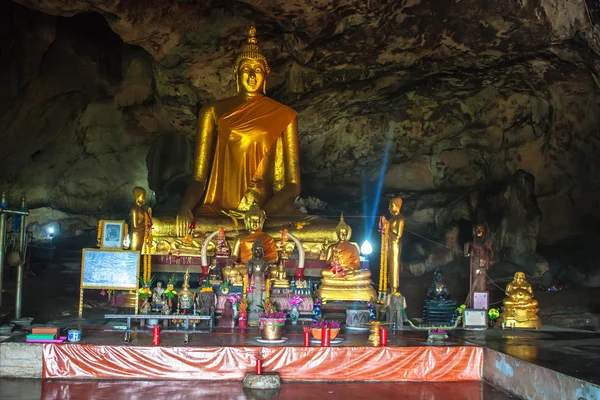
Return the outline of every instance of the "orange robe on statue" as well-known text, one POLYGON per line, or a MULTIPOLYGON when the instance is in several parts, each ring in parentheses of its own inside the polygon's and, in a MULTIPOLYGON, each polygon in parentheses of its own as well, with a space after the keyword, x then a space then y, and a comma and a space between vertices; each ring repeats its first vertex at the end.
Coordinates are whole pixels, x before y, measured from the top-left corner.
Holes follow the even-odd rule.
POLYGON ((348 241, 342 241, 344 242, 339 242, 331 246, 334 246, 332 250, 336 248, 338 249, 338 260, 340 264, 344 270, 360 270, 360 253, 355 245, 348 241))
POLYGON ((278 255, 276 245, 274 240, 271 236, 266 234, 262 232, 256 232, 251 234, 240 240, 240 256, 241 262, 245 264, 248 260, 252 258, 252 246, 255 241, 259 239, 263 242, 264 248, 264 257, 267 262, 271 264, 276 263, 278 259, 278 255))
POLYGON ((218 214, 223 210, 246 211, 255 200, 260 207, 285 185, 285 169, 274 166, 284 165, 285 159, 282 134, 297 115, 294 110, 265 96, 260 96, 251 99, 221 117, 218 123, 218 136, 210 176, 203 203, 196 212, 200 214, 218 214))

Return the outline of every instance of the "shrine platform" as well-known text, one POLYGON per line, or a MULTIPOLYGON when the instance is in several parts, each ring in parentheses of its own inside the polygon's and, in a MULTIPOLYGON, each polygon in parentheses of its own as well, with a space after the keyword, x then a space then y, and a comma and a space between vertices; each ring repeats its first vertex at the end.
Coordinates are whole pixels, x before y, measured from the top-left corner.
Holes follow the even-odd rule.
MULTIPOLYGON (((429 382, 443 392, 443 384, 461 384, 473 391, 473 399, 485 398, 475 394, 483 382, 519 398, 534 399, 556 399, 569 398, 591 400, 600 398, 600 354, 593 352, 600 345, 600 338, 597 334, 579 331, 502 331, 497 329, 481 332, 457 330, 453 332, 446 343, 435 345, 427 345, 425 332, 404 330, 389 334, 388 347, 374 347, 367 344, 368 333, 340 332, 343 342, 325 348, 316 343, 303 347, 302 326, 286 326, 284 335, 288 340, 282 344, 261 344, 256 339, 260 337, 258 329, 216 328, 206 332, 192 334, 188 345, 182 345, 182 333, 161 334, 161 346, 151 346, 152 333, 133 333, 129 344, 123 343, 123 334, 104 332, 108 325, 100 323, 82 326, 82 342, 74 344, 27 344, 22 334, 15 334, 0 343, 0 377, 45 378, 43 386, 52 391, 69 386, 65 382, 85 379, 102 380, 120 390, 126 387, 114 382, 121 380, 166 381, 209 381, 237 387, 246 372, 254 371, 255 356, 263 356, 265 372, 280 372, 285 386, 294 382, 345 382, 356 386, 360 382, 378 382, 377 388, 389 387, 396 382, 429 382)), ((98 384, 87 383, 92 389, 98 384)), ((83 388, 86 384, 72 384, 83 388)))

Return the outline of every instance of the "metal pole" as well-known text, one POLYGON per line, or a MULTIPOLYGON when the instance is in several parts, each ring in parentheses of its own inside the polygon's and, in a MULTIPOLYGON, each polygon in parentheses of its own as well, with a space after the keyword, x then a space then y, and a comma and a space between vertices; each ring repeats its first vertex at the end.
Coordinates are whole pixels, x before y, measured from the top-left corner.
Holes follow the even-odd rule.
MULTIPOLYGON (((5 251, 6 231, 6 222, 7 216, 4 212, 0 212, 0 307, 2 303, 3 279, 5 251)), ((0 209, 3 209, 7 207, 7 197, 6 190, 3 190, 1 195, 0 202, 0 209)))
MULTIPOLYGON (((17 270, 16 296, 15 303, 15 319, 21 319, 22 301, 23 277, 24 269, 24 264, 26 261, 26 252, 27 248, 26 237, 26 221, 27 215, 22 215, 21 219, 19 235, 19 252, 22 262, 18 265, 17 270)), ((26 202, 26 198, 24 193, 22 197, 21 211, 27 211, 26 202)))

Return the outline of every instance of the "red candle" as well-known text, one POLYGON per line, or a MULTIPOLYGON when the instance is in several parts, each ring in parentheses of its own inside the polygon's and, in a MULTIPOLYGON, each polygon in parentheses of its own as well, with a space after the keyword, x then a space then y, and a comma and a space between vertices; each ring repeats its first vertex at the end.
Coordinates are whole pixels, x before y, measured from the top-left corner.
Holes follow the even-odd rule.
POLYGON ((329 347, 330 345, 330 329, 325 327, 323 327, 322 330, 321 345, 324 347, 329 347))
POLYGON ((159 325, 154 325, 152 330, 153 338, 152 344, 155 346, 161 345, 160 344, 160 329, 159 325))
POLYGON ((256 374, 258 375, 262 375, 263 369, 263 360, 259 358, 257 358, 256 361, 256 374))
POLYGON ((381 328, 380 329, 380 344, 383 346, 387 346, 388 340, 388 333, 387 329, 381 328))

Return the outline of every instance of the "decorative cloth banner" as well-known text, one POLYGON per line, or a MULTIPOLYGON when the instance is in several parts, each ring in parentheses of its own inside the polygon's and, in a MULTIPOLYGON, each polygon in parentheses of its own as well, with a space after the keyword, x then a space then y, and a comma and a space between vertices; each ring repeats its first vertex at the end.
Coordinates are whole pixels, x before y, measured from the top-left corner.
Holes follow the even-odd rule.
POLYGON ((43 378, 114 379, 210 380, 241 380, 247 372, 254 371, 257 353, 263 355, 265 372, 278 372, 283 380, 300 381, 436 381, 481 381, 483 354, 482 347, 453 346, 443 347, 229 347, 162 347, 56 344, 43 344, 43 378))

